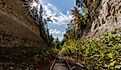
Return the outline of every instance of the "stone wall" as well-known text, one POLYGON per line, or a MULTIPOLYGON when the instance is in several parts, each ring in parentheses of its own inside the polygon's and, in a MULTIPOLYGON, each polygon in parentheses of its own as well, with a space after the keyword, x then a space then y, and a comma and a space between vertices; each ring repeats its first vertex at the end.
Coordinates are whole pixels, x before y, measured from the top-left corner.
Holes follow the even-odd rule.
POLYGON ((90 33, 89 31, 88 36, 95 37, 97 37, 101 35, 106 32, 113 32, 119 34, 121 34, 121 0, 84 0, 85 3, 89 11, 90 19, 90 23, 88 24, 91 24, 90 29, 90 33))
POLYGON ((29 13, 28 11, 27 13, 28 9, 29 8, 25 8, 24 5, 24 1, 22 0, 0 0, 0 46, 3 47, 14 47, 19 46, 34 47, 40 47, 44 46, 45 47, 46 45, 43 40, 40 36, 39 29, 35 21, 29 13))

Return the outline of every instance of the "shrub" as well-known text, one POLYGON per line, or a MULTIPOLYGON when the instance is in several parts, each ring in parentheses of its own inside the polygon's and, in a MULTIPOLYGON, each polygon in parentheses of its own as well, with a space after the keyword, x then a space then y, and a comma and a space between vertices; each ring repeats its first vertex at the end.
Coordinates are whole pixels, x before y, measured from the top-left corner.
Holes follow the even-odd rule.
POLYGON ((97 70, 107 69, 111 70, 112 68, 112 70, 117 69, 121 69, 121 52, 120 54, 121 50, 121 35, 114 34, 108 33, 106 34, 105 34, 99 38, 98 39, 90 40, 92 39, 88 40, 90 39, 84 40, 80 40, 80 39, 76 41, 77 40, 70 40, 69 43, 65 43, 63 46, 62 50, 62 54, 64 54, 72 56, 76 56, 79 58, 77 59, 83 61, 88 70, 99 69, 97 70))

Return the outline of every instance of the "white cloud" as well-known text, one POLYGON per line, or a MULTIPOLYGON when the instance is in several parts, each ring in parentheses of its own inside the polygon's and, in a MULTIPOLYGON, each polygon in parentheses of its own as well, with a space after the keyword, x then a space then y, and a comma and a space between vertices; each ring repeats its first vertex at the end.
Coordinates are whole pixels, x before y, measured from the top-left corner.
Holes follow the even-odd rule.
MULTIPOLYGON (((50 18, 49 19, 53 21, 48 23, 60 25, 65 25, 69 23, 72 18, 72 14, 71 16, 69 11, 66 12, 66 14, 63 14, 63 13, 59 11, 57 7, 50 3, 45 3, 45 0, 40 0, 40 4, 42 4, 43 8, 43 17, 46 19, 50 18)), ((57 38, 58 37, 61 42, 63 38, 63 34, 67 33, 66 32, 66 31, 61 32, 60 30, 55 29, 51 29, 50 28, 49 33, 53 35, 54 38, 57 38)))
POLYGON ((64 35, 66 31, 62 32, 60 30, 54 29, 50 29, 49 31, 50 35, 51 33, 56 40, 57 36, 59 40, 62 41, 63 37, 63 33, 64 35))
POLYGON ((65 31, 63 32, 61 33, 64 34, 67 32, 65 31))
POLYGON ((53 20, 51 21, 55 24, 61 25, 66 24, 68 24, 72 18, 72 15, 69 15, 69 11, 67 11, 67 15, 66 15, 61 12, 58 12, 60 11, 56 8, 57 7, 49 3, 46 4, 42 3, 42 0, 40 0, 44 10, 43 15, 44 18, 46 19, 50 18, 48 19, 53 20))
POLYGON ((63 37, 58 37, 59 40, 62 41, 63 37))
POLYGON ((56 29, 51 29, 49 30, 50 34, 62 34, 61 31, 60 31, 56 29))
POLYGON ((63 36, 60 36, 54 35, 52 36, 56 39, 57 37, 61 42, 63 40, 63 36))

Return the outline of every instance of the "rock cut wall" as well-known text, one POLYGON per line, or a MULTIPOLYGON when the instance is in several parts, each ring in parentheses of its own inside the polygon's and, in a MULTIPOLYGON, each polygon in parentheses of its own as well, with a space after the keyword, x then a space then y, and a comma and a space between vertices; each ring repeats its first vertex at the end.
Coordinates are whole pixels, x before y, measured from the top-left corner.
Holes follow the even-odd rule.
POLYGON ((95 37, 97 37, 101 35, 106 32, 113 32, 119 34, 121 34, 121 0, 84 0, 85 3, 88 9, 90 18, 90 23, 88 24, 92 25, 90 27, 90 33, 89 31, 88 36, 95 37))
POLYGON ((40 36, 39 29, 35 21, 29 13, 27 13, 28 9, 24 7, 24 1, 22 0, 0 0, 0 47, 16 47, 20 46, 31 47, 39 47, 46 46, 46 45, 43 40, 40 36))

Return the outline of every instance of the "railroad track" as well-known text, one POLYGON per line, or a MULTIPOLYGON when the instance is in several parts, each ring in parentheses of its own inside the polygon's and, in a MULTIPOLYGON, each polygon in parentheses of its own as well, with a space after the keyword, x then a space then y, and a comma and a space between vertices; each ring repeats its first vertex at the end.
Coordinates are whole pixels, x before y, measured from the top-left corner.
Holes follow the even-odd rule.
POLYGON ((61 56, 59 54, 53 62, 50 68, 50 70, 71 70, 71 69, 67 61, 65 60, 67 59, 65 59, 61 56))

